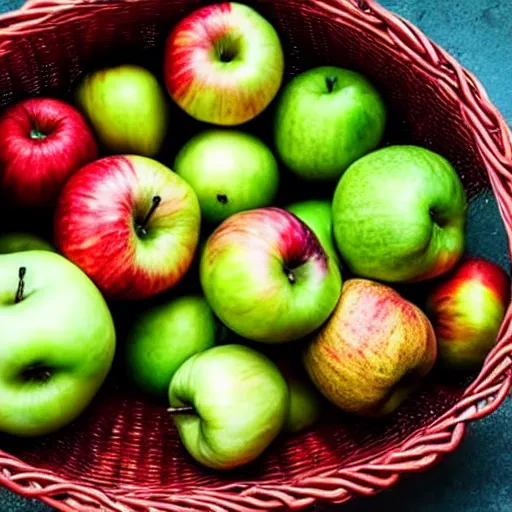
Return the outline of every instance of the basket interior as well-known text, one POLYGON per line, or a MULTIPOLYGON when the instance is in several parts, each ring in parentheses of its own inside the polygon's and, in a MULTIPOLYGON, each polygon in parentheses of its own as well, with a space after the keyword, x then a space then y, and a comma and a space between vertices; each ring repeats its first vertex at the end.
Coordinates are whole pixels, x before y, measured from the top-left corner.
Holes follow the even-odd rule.
MULTIPOLYGON (((62 476, 107 488, 140 485, 171 489, 189 486, 217 486, 223 483, 244 481, 291 480, 335 464, 341 466, 358 463, 395 446, 442 414, 459 399, 467 382, 444 382, 435 375, 391 417, 381 422, 360 420, 329 412, 325 420, 309 433, 280 438, 259 461, 236 473, 216 473, 203 469, 192 461, 181 446, 172 422, 166 417, 165 404, 153 404, 131 392, 120 377, 114 373, 87 412, 76 422, 57 434, 41 439, 19 441, 9 437, 0 437, 0 448, 35 466, 52 470, 62 476)), ((506 265, 507 240, 495 206, 486 173, 468 128, 462 119, 456 99, 448 100, 428 75, 379 40, 370 32, 336 20, 328 13, 299 0, 262 0, 250 2, 274 24, 281 35, 287 58, 287 77, 314 66, 332 64, 359 70, 369 77, 383 93, 389 107, 389 124, 385 143, 414 143, 433 149, 448 158, 459 172, 471 202, 468 229, 470 250, 506 265)), ((184 15, 205 2, 197 0, 147 0, 139 2, 118 2, 114 0, 106 4, 88 4, 54 12, 45 23, 40 23, 24 33, 0 42, 0 104, 4 106, 29 95, 48 95, 66 98, 83 72, 103 64, 122 62, 142 63, 161 77, 163 41, 170 27, 184 15)), ((198 125, 173 108, 170 135, 160 159, 170 165, 176 150, 198 125)), ((263 127, 271 125, 272 108, 245 127, 265 138, 269 137, 263 127)), ((30 216, 23 212, 14 212, 18 224, 31 224, 30 216)))

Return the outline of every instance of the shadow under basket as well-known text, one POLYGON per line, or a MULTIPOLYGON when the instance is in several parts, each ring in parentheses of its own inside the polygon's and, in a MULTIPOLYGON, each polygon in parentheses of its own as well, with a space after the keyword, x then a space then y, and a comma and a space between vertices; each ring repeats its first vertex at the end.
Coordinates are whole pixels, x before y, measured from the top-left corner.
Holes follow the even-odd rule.
MULTIPOLYGON (((447 384, 432 376, 393 416, 376 423, 340 415, 324 421, 308 433, 279 438, 259 461, 244 469, 222 474, 199 467, 185 452, 163 406, 150 403, 134 395, 113 376, 80 419, 57 434, 42 439, 20 440, 0 436, 0 483, 22 495, 38 498, 60 510, 153 511, 266 511, 290 508, 297 510, 319 501, 341 503, 357 495, 370 495, 394 484, 402 473, 424 469, 459 445, 468 422, 490 414, 505 398, 512 381, 512 313, 509 308, 496 345, 479 374, 460 385, 447 384)), ((472 205, 484 196, 495 201, 502 218, 496 213, 504 242, 501 248, 508 260, 512 220, 512 152, 510 131, 477 80, 415 27, 368 0, 261 0, 249 2, 274 24, 280 34, 286 54, 286 79, 303 70, 320 65, 336 65, 357 70, 369 77, 382 92, 389 107, 389 126, 385 143, 413 143, 435 150, 450 160, 460 174, 472 205)), ((28 3, 22 10, 0 17, 0 107, 28 96, 68 96, 82 73, 103 64, 140 61, 161 77, 163 43, 170 28, 185 15, 206 2, 195 0, 112 0, 106 1, 37 0, 28 3)), ((187 136, 187 130, 180 130, 176 138, 187 136)), ((183 122, 176 111, 176 123, 183 122)), ((175 149, 170 141, 169 154, 175 149)))

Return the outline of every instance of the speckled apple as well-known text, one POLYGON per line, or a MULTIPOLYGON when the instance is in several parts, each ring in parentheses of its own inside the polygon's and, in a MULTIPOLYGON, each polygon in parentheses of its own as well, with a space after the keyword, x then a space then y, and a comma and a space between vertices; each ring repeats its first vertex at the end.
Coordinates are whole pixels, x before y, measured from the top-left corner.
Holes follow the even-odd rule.
POLYGON ((419 281, 438 276, 452 269, 463 255, 466 200, 463 186, 454 168, 445 158, 429 150, 416 146, 389 146, 364 156, 351 165, 339 181, 333 198, 333 223, 335 239, 339 252, 351 271, 358 276, 389 282, 406 282, 419 281))
POLYGON ((426 306, 426 311, 433 324, 437 336, 439 351, 439 362, 447 370, 475 371, 479 368, 496 342, 499 330, 510 301, 510 278, 500 266, 480 258, 468 258, 450 275, 435 288, 428 298, 426 306))
POLYGON ((205 295, 213 310, 228 327, 241 336, 256 341, 271 343, 296 340, 308 334, 321 325, 332 312, 338 300, 341 287, 341 276, 338 268, 327 255, 314 233, 294 215, 280 208, 268 207, 237 213, 222 223, 209 238, 200 263, 200 278, 205 295))
POLYGON ((313 382, 326 398, 346 412, 364 416, 377 417, 392 413, 433 368, 437 355, 437 345, 433 328, 425 314, 416 306, 406 300, 390 287, 366 279, 349 279, 344 284, 340 300, 332 316, 306 348, 304 356, 305 367, 313 382))

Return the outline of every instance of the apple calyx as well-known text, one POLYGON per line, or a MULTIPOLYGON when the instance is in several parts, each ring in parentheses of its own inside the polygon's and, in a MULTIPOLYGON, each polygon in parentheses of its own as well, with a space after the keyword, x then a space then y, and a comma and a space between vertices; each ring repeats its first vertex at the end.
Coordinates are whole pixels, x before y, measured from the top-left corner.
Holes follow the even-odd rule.
POLYGON ((49 381, 52 376, 52 373, 50 368, 42 364, 33 364, 22 371, 21 375, 22 379, 26 382, 30 381, 33 382, 38 382, 45 383, 49 381))
POLYGON ((18 286, 15 297, 15 302, 16 304, 20 302, 24 299, 24 291, 25 283, 24 279, 26 274, 26 267, 20 267, 19 270, 18 274, 19 278, 18 286))
POLYGON ((327 89, 329 93, 333 92, 334 89, 337 84, 337 77, 333 76, 328 76, 327 75, 326 80, 327 89))
POLYGON ((152 204, 149 210, 141 223, 137 225, 136 229, 138 236, 147 236, 148 232, 146 228, 149 221, 151 217, 161 202, 161 197, 157 195, 152 198, 152 204))
POLYGON ((222 204, 227 204, 228 202, 228 197, 226 195, 222 194, 217 194, 217 201, 222 204))
POLYGON ((171 407, 167 409, 167 411, 171 416, 176 415, 192 415, 196 414, 195 408, 192 406, 188 405, 188 406, 175 407, 171 407))
POLYGON ((32 130, 30 132, 30 138, 32 139, 41 140, 46 138, 48 136, 47 135, 43 133, 37 128, 32 128, 32 130))

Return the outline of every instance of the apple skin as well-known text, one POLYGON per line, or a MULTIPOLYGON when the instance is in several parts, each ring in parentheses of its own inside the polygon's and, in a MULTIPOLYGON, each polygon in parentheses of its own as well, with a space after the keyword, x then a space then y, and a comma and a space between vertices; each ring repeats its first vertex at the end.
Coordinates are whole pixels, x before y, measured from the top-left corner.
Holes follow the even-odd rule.
POLYGON ((287 411, 283 427, 283 431, 290 433, 298 433, 309 429, 312 425, 316 423, 320 416, 324 399, 308 378, 303 369, 299 369, 298 365, 281 356, 276 363, 287 383, 289 392, 289 399, 287 411))
POLYGON ((425 311, 431 320, 438 340, 439 364, 446 369, 460 371, 474 371, 480 368, 489 352, 495 345, 499 330, 510 302, 510 279, 503 269, 494 263, 478 258, 468 258, 450 275, 436 286, 428 298, 425 311))
POLYGON ((205 466, 216 469, 227 470, 249 463, 258 457, 279 434, 283 425, 289 398, 287 385, 277 366, 268 358, 256 351, 244 346, 232 344, 215 347, 191 357, 178 370, 172 379, 169 391, 169 399, 171 407, 193 406, 195 412, 188 414, 177 414, 173 416, 183 444, 192 457, 205 466))
POLYGON ((32 98, 20 102, 6 109, 0 117, 0 190, 4 201, 18 206, 41 208, 53 207, 62 187, 68 178, 81 167, 97 158, 97 145, 84 117, 72 106, 60 100, 48 98, 32 98))
POLYGON ((182 178, 155 160, 135 155, 120 155, 103 158, 84 167, 69 180, 63 190, 56 209, 54 226, 55 242, 58 248, 65 256, 76 264, 91 278, 108 299, 140 299, 152 296, 171 288, 178 283, 191 265, 199 238, 200 222, 200 208, 195 192, 182 178), (144 219, 152 210, 152 201, 159 197, 161 201, 143 228, 144 219))
POLYGON ((266 108, 277 94, 282 82, 284 70, 284 57, 279 38, 273 26, 251 7, 233 2, 222 2, 197 9, 177 24, 168 37, 165 50, 164 77, 170 96, 183 110, 195 119, 217 125, 232 126, 244 123, 254 118, 266 108))
POLYGON ((202 296, 183 296, 166 301, 139 314, 132 325, 124 346, 124 357, 126 373, 135 385, 145 392, 158 397, 167 397, 171 379, 180 366, 191 356, 212 347, 215 342, 216 325, 212 311, 202 296))
POLYGON ((230 217, 219 226, 208 240, 200 262, 200 278, 204 293, 215 314, 232 330, 239 335, 255 341, 273 343, 296 340, 305 336, 320 326, 332 312, 338 300, 341 288, 341 276, 338 268, 329 257, 312 231, 294 215, 280 208, 268 207, 239 213, 230 217))
POLYGON ((168 106, 164 92, 155 76, 144 68, 132 65, 123 65, 95 71, 86 76, 79 85, 75 93, 76 103, 89 120, 95 131, 100 142, 109 152, 118 154, 127 153, 153 157, 159 152, 166 134, 168 123, 168 106))
POLYGON ((279 172, 278 165, 270 149, 255 136, 242 132, 216 129, 206 131, 195 136, 177 154, 173 169, 192 186, 199 198, 203 219, 212 224, 218 224, 230 216, 241 211, 270 205, 276 196, 279 183, 279 172))
POLYGON ((2 335, 0 346, 0 391, 2 406, 0 410, 0 431, 22 437, 45 435, 60 429, 78 417, 90 403, 104 381, 111 367, 115 349, 115 332, 112 317, 100 292, 80 269, 58 254, 47 251, 31 251, 0 256, 0 331, 2 335), (15 304, 19 280, 19 267, 25 267, 23 300, 15 304))
POLYGON ((338 183, 333 200, 333 221, 335 241, 342 258, 353 273, 359 276, 389 282, 411 282, 424 280, 438 276, 452 269, 461 258, 464 247, 464 233, 466 198, 462 183, 450 163, 438 154, 417 146, 390 146, 367 155, 350 166, 338 183))
POLYGON ((45 250, 53 252, 57 250, 47 241, 30 233, 18 232, 13 232, 1 235, 0 236, 0 255, 33 250, 45 250))
POLYGON ((350 164, 376 147, 382 139, 386 122, 386 109, 383 101, 376 89, 365 77, 356 72, 336 67, 326 66, 308 70, 293 78, 284 88, 277 101, 274 128, 274 137, 277 154, 285 165, 304 180, 326 182, 336 181, 350 164))
POLYGON ((431 370, 436 362, 437 346, 434 331, 425 314, 417 307, 404 299, 389 286, 363 279, 349 279, 344 284, 340 300, 333 314, 307 347, 304 356, 305 367, 314 384, 325 397, 344 411, 362 416, 379 417, 393 412, 431 370))
POLYGON ((341 268, 340 260, 335 247, 332 226, 332 205, 330 201, 324 200, 309 200, 295 203, 286 207, 286 210, 291 212, 301 220, 314 232, 324 249, 338 266, 341 268))

